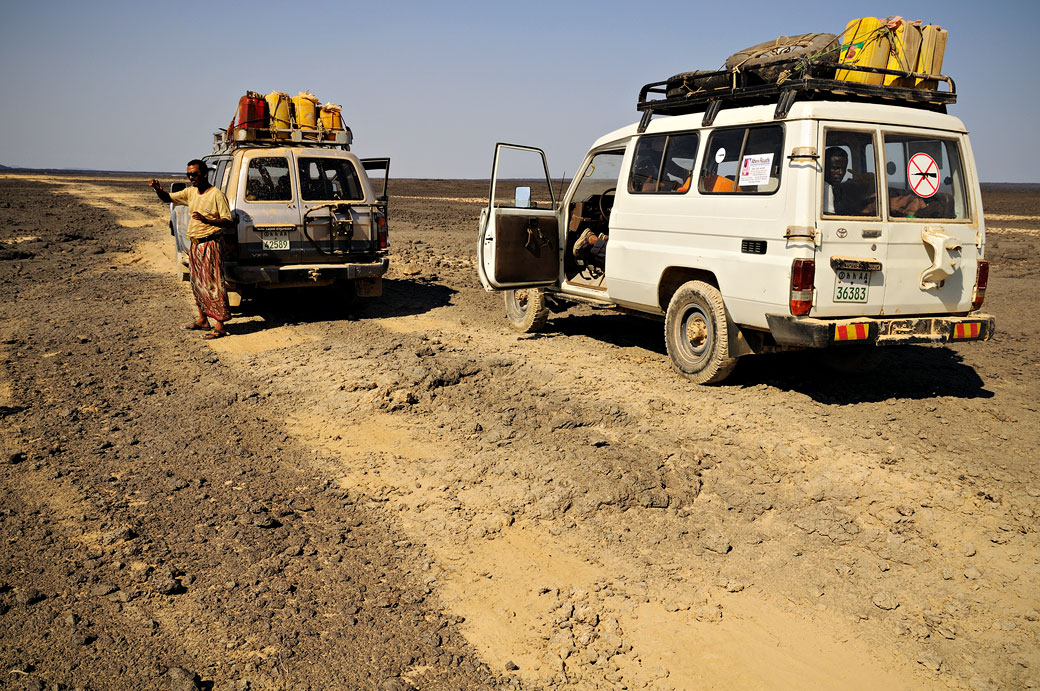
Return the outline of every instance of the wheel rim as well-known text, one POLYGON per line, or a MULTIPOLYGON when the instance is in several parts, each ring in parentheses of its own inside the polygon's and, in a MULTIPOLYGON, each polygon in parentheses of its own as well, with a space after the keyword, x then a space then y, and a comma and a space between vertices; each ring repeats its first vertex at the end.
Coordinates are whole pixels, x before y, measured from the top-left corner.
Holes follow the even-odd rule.
POLYGON ((509 305, 510 311, 514 313, 515 317, 519 319, 523 318, 528 311, 529 297, 527 290, 514 290, 509 305))
POLYGON ((692 362, 696 362, 703 359, 709 355, 712 349, 714 341, 714 330, 710 316, 698 306, 692 305, 684 310, 678 324, 676 343, 679 350, 684 359, 692 362))

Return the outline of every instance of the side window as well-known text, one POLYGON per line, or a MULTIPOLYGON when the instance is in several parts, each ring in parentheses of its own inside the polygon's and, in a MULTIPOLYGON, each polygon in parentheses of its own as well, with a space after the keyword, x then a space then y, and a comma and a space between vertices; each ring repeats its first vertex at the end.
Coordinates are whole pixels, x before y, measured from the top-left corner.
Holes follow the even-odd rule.
POLYGON ((233 160, 227 160, 222 176, 219 178, 220 182, 219 186, 221 190, 227 193, 231 176, 231 172, 233 167, 233 160))
POLYGON ((877 176, 873 133, 829 129, 826 133, 826 142, 823 166, 823 185, 821 193, 822 210, 824 215, 871 217, 877 217, 877 176))
POLYGON ((215 180, 219 179, 218 176, 219 169, 222 162, 219 160, 215 161, 211 160, 206 162, 208 170, 207 177, 207 181, 211 186, 215 186, 215 180))
POLYGON ((297 160, 301 189, 301 199, 307 201, 348 200, 364 200, 364 191, 357 172, 352 162, 344 159, 318 158, 306 158, 302 157, 297 160))
POLYGON ((885 134, 886 176, 889 200, 889 215, 894 218, 967 219, 968 215, 964 176, 957 142, 918 135, 899 135, 885 134))
POLYGON ((720 129, 711 133, 699 181, 699 190, 703 193, 753 193, 766 194, 774 192, 779 188, 782 166, 783 128, 778 125, 765 127, 720 129))
POLYGON ((287 159, 282 157, 259 157, 250 160, 247 175, 245 199, 249 201, 292 201, 291 183, 289 175, 290 171, 287 159))
POLYGON ((689 190, 693 168, 697 152, 698 136, 695 132, 673 135, 652 135, 641 138, 636 147, 628 184, 629 193, 683 193, 689 190))
POLYGON ((223 183, 228 164, 227 159, 218 159, 218 160, 210 162, 211 167, 210 169, 209 180, 210 184, 219 189, 225 190, 223 183))

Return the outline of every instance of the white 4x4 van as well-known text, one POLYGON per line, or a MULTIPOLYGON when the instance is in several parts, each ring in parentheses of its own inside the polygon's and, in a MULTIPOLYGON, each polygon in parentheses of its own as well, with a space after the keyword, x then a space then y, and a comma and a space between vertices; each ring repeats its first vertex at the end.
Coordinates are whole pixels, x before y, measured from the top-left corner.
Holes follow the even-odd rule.
MULTIPOLYGON (((360 159, 342 145, 302 141, 236 141, 217 136, 214 153, 204 158, 208 166, 210 183, 225 192, 237 226, 228 236, 233 248, 225 266, 228 289, 243 295, 266 288, 342 285, 350 296, 381 296, 381 278, 388 269, 387 195, 388 158, 360 159), (375 189, 368 172, 380 171, 381 190, 375 189)), ((187 277, 187 206, 171 206, 170 229, 175 238, 178 264, 183 277, 187 277)), ((171 191, 182 189, 184 183, 175 183, 171 191)))
POLYGON ((646 85, 640 98, 643 121, 607 134, 595 142, 561 200, 556 202, 542 150, 505 144, 496 145, 490 200, 480 217, 477 268, 486 290, 505 290, 506 313, 513 327, 524 332, 541 328, 549 312, 569 303, 584 303, 664 318, 667 350, 675 370, 697 383, 720 382, 730 373, 738 356, 788 347, 839 348, 989 339, 995 319, 979 312, 988 279, 981 195, 967 131, 959 119, 946 115, 941 93, 928 104, 872 98, 882 87, 864 88, 856 100, 783 97, 766 103, 761 98, 706 101, 646 100, 661 84, 646 85), (546 173, 546 192, 532 205, 530 187, 519 187, 514 200, 499 200, 501 158, 530 155, 546 173), (605 266, 600 269, 572 249, 584 230, 607 234, 605 266))

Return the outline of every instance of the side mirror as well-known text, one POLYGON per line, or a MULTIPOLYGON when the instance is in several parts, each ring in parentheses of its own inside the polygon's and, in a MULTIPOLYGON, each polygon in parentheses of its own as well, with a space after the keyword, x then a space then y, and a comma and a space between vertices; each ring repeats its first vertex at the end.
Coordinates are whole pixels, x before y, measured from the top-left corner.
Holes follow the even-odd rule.
POLYGON ((531 188, 528 186, 521 186, 515 188, 514 206, 517 208, 529 208, 531 205, 531 188))
POLYGON ((175 193, 184 190, 186 187, 186 183, 182 182, 176 182, 171 185, 171 192, 175 193))

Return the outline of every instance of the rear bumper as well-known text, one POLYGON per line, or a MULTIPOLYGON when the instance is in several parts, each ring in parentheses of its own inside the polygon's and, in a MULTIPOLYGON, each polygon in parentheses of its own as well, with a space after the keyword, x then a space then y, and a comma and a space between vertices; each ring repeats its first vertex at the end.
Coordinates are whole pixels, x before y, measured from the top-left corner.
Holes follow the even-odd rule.
POLYGON ((387 272, 389 264, 388 257, 376 261, 341 264, 298 264, 257 266, 229 264, 226 268, 228 278, 233 282, 261 287, 266 285, 289 284, 303 285, 310 284, 327 284, 339 279, 352 279, 380 278, 387 272))
POLYGON ((766 316, 774 340, 780 345, 810 347, 816 348, 847 345, 876 345, 880 346, 925 343, 939 343, 990 340, 995 328, 995 319, 991 315, 976 313, 964 317, 947 316, 896 318, 821 319, 772 314, 766 316))

